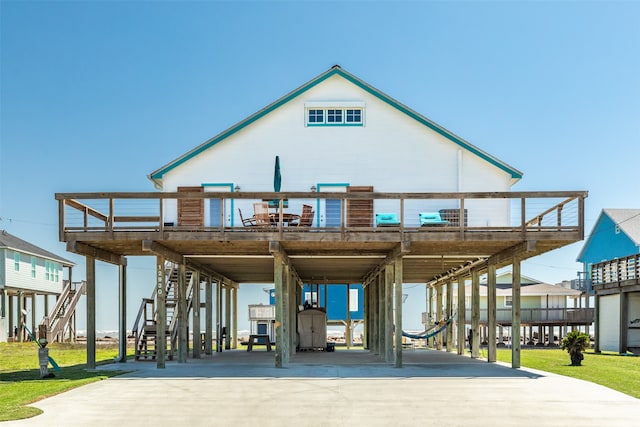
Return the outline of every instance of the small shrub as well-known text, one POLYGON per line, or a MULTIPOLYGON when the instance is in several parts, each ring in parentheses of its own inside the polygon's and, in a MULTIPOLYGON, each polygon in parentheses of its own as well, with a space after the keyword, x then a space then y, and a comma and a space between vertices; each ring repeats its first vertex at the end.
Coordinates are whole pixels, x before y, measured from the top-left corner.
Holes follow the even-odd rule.
POLYGON ((570 331, 562 340, 560 346, 562 350, 566 350, 569 354, 571 359, 571 366, 581 366, 581 363, 584 358, 582 352, 590 347, 590 336, 579 331, 570 331))

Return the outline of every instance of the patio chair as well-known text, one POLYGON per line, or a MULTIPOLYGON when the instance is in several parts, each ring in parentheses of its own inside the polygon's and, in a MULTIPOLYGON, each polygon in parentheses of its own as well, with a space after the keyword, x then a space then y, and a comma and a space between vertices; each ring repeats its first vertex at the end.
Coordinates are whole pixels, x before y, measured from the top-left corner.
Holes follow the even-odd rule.
POLYGON ((312 206, 307 204, 303 204, 303 207, 301 215, 297 225, 299 227, 308 227, 312 226, 313 222, 314 212, 312 206))
POLYGON ((400 226, 400 221, 396 213, 376 213, 375 218, 376 226, 400 226))
POLYGON ((449 220, 443 220, 439 212, 419 212, 419 218, 420 226, 433 226, 431 225, 440 226, 449 225, 449 220))
POLYGON ((243 226, 255 226, 256 224, 256 219, 254 215, 254 217, 244 218, 243 216, 240 208, 238 208, 239 213, 243 226))
POLYGON ((254 217, 256 222, 256 226, 271 226, 271 222, 269 213, 268 202, 258 202, 253 204, 254 208, 254 217))

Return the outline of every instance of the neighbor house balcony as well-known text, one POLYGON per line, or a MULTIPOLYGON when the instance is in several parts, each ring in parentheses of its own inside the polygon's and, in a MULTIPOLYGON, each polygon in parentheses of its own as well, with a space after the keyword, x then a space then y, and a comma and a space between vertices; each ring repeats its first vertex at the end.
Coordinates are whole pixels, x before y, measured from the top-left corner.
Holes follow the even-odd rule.
POLYGON ((635 254, 629 256, 601 262, 591 266, 591 280, 593 285, 593 289, 600 294, 613 293, 621 291, 625 292, 632 291, 640 291, 640 254, 635 254))

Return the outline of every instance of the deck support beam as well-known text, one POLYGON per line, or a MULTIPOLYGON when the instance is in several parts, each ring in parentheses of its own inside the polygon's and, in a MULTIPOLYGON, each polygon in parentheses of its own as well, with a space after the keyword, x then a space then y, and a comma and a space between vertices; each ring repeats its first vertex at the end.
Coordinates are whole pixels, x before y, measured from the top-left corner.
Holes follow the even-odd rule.
POLYGON ((231 349, 237 349, 238 337, 238 326, 237 328, 238 322, 238 299, 237 295, 238 289, 237 287, 231 287, 232 314, 233 313, 232 319, 232 323, 231 334, 233 338, 231 345, 231 349))
POLYGON ((383 360, 385 353, 385 343, 384 339, 386 330, 385 321, 386 317, 384 308, 385 294, 385 283, 386 277, 384 273, 379 271, 378 276, 376 305, 378 326, 377 327, 377 337, 376 354, 379 355, 383 360))
POLYGON ((512 368, 520 368, 521 364, 521 265, 519 257, 514 257, 512 267, 512 338, 511 342, 512 352, 512 368))
POLYGON ((385 361, 389 363, 393 361, 394 354, 393 353, 393 339, 392 341, 393 333, 393 302, 394 268, 390 265, 385 265, 385 299, 383 304, 385 315, 385 330, 384 337, 385 361))
POLYGON ((86 274, 87 278, 86 289, 86 343, 87 369, 95 369, 96 365, 96 277, 95 264, 96 258, 92 256, 86 256, 86 274))
POLYGON ((457 344, 457 355, 463 355, 465 351, 465 345, 466 339, 465 334, 466 318, 465 295, 465 281, 463 277, 459 276, 457 282, 457 344))
POLYGON ((119 329, 118 333, 119 339, 119 353, 116 359, 116 362, 121 363, 125 363, 127 360, 127 328, 126 330, 127 320, 126 314, 127 306, 127 282, 126 265, 119 265, 118 268, 119 275, 118 286, 118 321, 119 329))
POLYGON ((196 359, 200 358, 202 342, 201 337, 201 328, 200 315, 201 311, 200 290, 200 275, 198 271, 193 271, 191 280, 193 284, 192 291, 192 325, 193 329, 192 334, 192 357, 196 359))
POLYGON ((205 287, 205 339, 204 352, 207 356, 212 354, 212 344, 213 336, 212 332, 213 318, 213 301, 212 282, 211 277, 207 276, 205 287))
MULTIPOLYGON (((451 319, 453 312, 453 277, 447 282, 446 289, 446 318, 451 319)), ((453 352, 454 346, 454 329, 451 324, 445 330, 447 339, 446 346, 446 352, 453 352)))
MULTIPOLYGON (((443 290, 441 285, 436 288, 436 321, 440 323, 443 319, 443 290)), ((442 333, 436 335, 436 350, 442 350, 443 344, 442 333)))
POLYGON ((231 338, 232 340, 231 333, 232 335, 231 326, 231 311, 232 307, 231 298, 231 288, 225 286, 225 316, 224 325, 226 329, 226 332, 224 346, 225 350, 229 350, 231 347, 231 338))
POLYGON ((166 353, 167 349, 166 342, 166 287, 165 258, 159 254, 156 258, 156 298, 157 302, 156 313, 156 358, 157 368, 164 369, 166 365, 166 353))
POLYGON ((488 344, 488 362, 496 362, 496 353, 497 349, 496 336, 497 319, 496 306, 496 264, 490 261, 487 268, 487 274, 488 316, 487 320, 488 332, 487 338, 488 344))
POLYGON ((178 317, 178 363, 186 363, 188 354, 188 326, 187 299, 186 267, 183 263, 178 265, 177 305, 178 317))
POLYGON ((222 324, 223 305, 222 298, 222 285, 223 287, 222 281, 216 280, 216 352, 223 352, 222 329, 223 325, 222 324))
POLYGON ((402 307, 403 301, 402 293, 403 261, 402 256, 399 256, 395 259, 394 266, 395 311, 395 367, 400 368, 403 366, 402 355, 403 346, 402 345, 402 307))
POLYGON ((479 277, 480 275, 478 270, 474 269, 471 273, 472 280, 471 293, 472 315, 471 323, 472 335, 472 342, 470 343, 471 351, 471 358, 479 358, 480 330, 480 281, 479 277))

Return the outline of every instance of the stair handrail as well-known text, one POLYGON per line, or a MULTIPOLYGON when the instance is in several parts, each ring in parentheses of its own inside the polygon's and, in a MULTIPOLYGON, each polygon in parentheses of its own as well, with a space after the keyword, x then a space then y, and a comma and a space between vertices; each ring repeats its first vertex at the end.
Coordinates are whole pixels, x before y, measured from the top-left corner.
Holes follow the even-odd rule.
POLYGON ((58 318, 58 314, 64 305, 65 300, 67 299, 70 292, 72 283, 68 280, 64 280, 64 285, 62 291, 57 300, 53 308, 49 314, 42 319, 40 325, 46 325, 48 331, 50 329, 54 322, 52 319, 58 318))
MULTIPOLYGON (((187 270, 186 273, 189 279, 189 283, 187 287, 186 293, 187 299, 187 305, 186 310, 188 315, 192 306, 192 300, 193 282, 194 274, 189 270, 187 270)), ((169 330, 171 331, 171 336, 172 348, 175 347, 175 343, 177 340, 178 329, 179 331, 178 325, 179 325, 177 316, 173 316, 173 317, 169 326, 169 330)), ((187 323, 188 325, 188 318, 187 323)))
MULTIPOLYGON (((62 317, 55 316, 56 321, 53 323, 51 328, 47 328, 47 340, 52 341, 68 323, 70 319, 75 313, 75 308, 80 299, 81 296, 85 295, 86 291, 86 281, 81 281, 80 286, 76 288, 71 298, 66 306, 66 311, 62 317)), ((70 292, 67 293, 67 299, 70 295, 70 292)), ((73 282, 68 285, 73 285, 73 282)))

